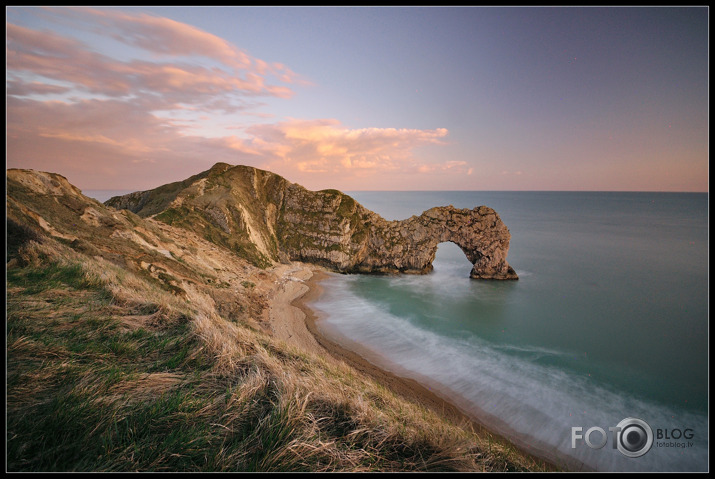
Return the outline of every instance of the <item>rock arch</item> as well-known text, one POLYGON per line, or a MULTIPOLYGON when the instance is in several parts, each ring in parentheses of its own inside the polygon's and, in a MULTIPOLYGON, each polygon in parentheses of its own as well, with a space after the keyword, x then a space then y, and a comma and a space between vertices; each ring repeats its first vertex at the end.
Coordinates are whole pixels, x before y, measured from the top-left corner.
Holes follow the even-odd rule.
POLYGON ((450 205, 446 207, 435 207, 409 219, 400 221, 370 220, 371 228, 365 245, 353 264, 341 269, 350 272, 375 273, 414 273, 423 274, 431 271, 439 243, 450 242, 456 244, 464 253, 473 266, 470 274, 471 278, 480 279, 515 280, 519 277, 507 261, 510 238, 510 234, 508 229, 494 210, 485 206, 472 209, 458 209, 450 205))
POLYGON ((426 262, 423 268, 431 270, 439 243, 447 242, 454 243, 460 248, 473 266, 469 277, 477 279, 519 279, 516 273, 506 261, 510 239, 510 232, 494 210, 485 206, 472 209, 458 209, 451 206, 445 207, 438 207, 428 210, 411 222, 410 227, 414 228, 415 223, 425 229, 424 233, 428 239, 427 243, 413 245, 415 249, 425 248, 429 254, 425 256, 426 262))

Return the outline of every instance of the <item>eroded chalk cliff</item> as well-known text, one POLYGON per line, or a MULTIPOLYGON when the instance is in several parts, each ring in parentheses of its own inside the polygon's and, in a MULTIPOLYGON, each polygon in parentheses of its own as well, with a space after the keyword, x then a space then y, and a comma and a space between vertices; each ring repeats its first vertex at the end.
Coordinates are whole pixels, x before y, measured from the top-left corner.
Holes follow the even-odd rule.
POLYGON ((518 279, 507 260, 511 233, 494 210, 486 206, 469 209, 458 209, 451 206, 436 207, 405 220, 389 221, 362 206, 349 196, 336 190, 310 191, 271 172, 245 166, 235 166, 219 163, 209 170, 181 182, 174 183, 152 190, 112 198, 105 203, 119 209, 127 209, 141 216, 152 216, 161 221, 193 231, 214 242, 230 248, 259 266, 287 260, 295 260, 319 264, 336 271, 348 273, 425 273, 431 271, 438 244, 449 241, 459 246, 473 265, 470 277, 482 279, 518 279))

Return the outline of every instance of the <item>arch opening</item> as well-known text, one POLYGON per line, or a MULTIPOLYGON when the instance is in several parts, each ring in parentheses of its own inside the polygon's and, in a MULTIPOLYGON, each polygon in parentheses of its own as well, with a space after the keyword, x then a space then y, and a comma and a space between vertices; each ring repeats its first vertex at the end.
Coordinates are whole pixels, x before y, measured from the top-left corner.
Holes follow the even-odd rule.
POLYGON ((473 265, 461 247, 452 241, 446 241, 438 244, 436 249, 435 258, 432 263, 433 268, 433 272, 461 278, 469 277, 473 265))

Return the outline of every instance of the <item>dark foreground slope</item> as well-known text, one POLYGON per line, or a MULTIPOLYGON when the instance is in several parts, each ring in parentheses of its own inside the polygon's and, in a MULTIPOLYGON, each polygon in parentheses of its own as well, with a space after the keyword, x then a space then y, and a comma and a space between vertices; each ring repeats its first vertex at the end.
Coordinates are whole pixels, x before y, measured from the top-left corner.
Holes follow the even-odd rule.
POLYGON ((517 279, 517 275, 506 261, 510 239, 510 233, 495 211, 485 206, 469 209, 458 209, 451 206, 436 207, 403 221, 387 221, 337 190, 310 191, 273 173, 246 166, 234 166, 218 163, 209 170, 184 181, 163 186, 156 189, 112 198, 106 204, 119 209, 125 208, 143 217, 152 216, 161 221, 193 231, 214 242, 230 248, 258 266, 265 266, 277 261, 295 260, 319 264, 339 272, 380 273, 429 273, 439 243, 449 241, 456 243, 474 266, 469 276, 481 279, 517 279))
POLYGON ((512 471, 543 470, 544 465, 484 432, 477 433, 389 390, 341 362, 292 347, 276 339, 266 327, 267 308, 277 280, 273 268, 257 268, 230 248, 206 240, 202 235, 124 210, 115 210, 86 197, 59 175, 25 170, 7 170, 7 210, 6 466, 8 471, 435 471, 512 471))

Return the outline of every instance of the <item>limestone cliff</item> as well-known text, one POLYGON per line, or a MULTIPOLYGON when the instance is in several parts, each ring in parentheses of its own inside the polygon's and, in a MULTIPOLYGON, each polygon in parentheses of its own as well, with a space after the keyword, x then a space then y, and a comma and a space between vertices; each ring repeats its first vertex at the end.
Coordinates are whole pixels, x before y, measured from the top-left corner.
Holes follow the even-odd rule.
POLYGON ((485 205, 472 209, 457 209, 452 206, 436 207, 405 220, 388 221, 337 190, 310 191, 271 172, 245 166, 235 166, 219 163, 208 170, 183 181, 162 186, 156 189, 112 198, 105 204, 120 209, 127 209, 143 217, 149 217, 190 230, 217 244, 227 247, 258 266, 267 266, 274 262, 295 260, 319 264, 340 272, 351 273, 424 273, 431 271, 438 244, 447 240, 457 244, 474 266, 470 274, 471 278, 490 279, 517 279, 517 275, 506 261, 509 247, 510 233, 495 211, 485 205))
MULTIPOLYGON (((7 254, 8 268, 24 261, 25 253, 18 254, 30 241, 44 244, 43 248, 65 248, 74 251, 79 261, 103 260, 159 289, 185 298, 187 288, 207 294, 223 317, 233 322, 265 329, 268 320, 264 294, 258 286, 264 283, 270 287, 277 279, 273 273, 249 264, 232 252, 182 228, 176 228, 150 218, 141 218, 128 210, 116 210, 84 195, 65 178, 58 174, 22 169, 8 169, 6 202, 7 254)), ((50 263, 48 258, 39 258, 43 262, 50 263)))

